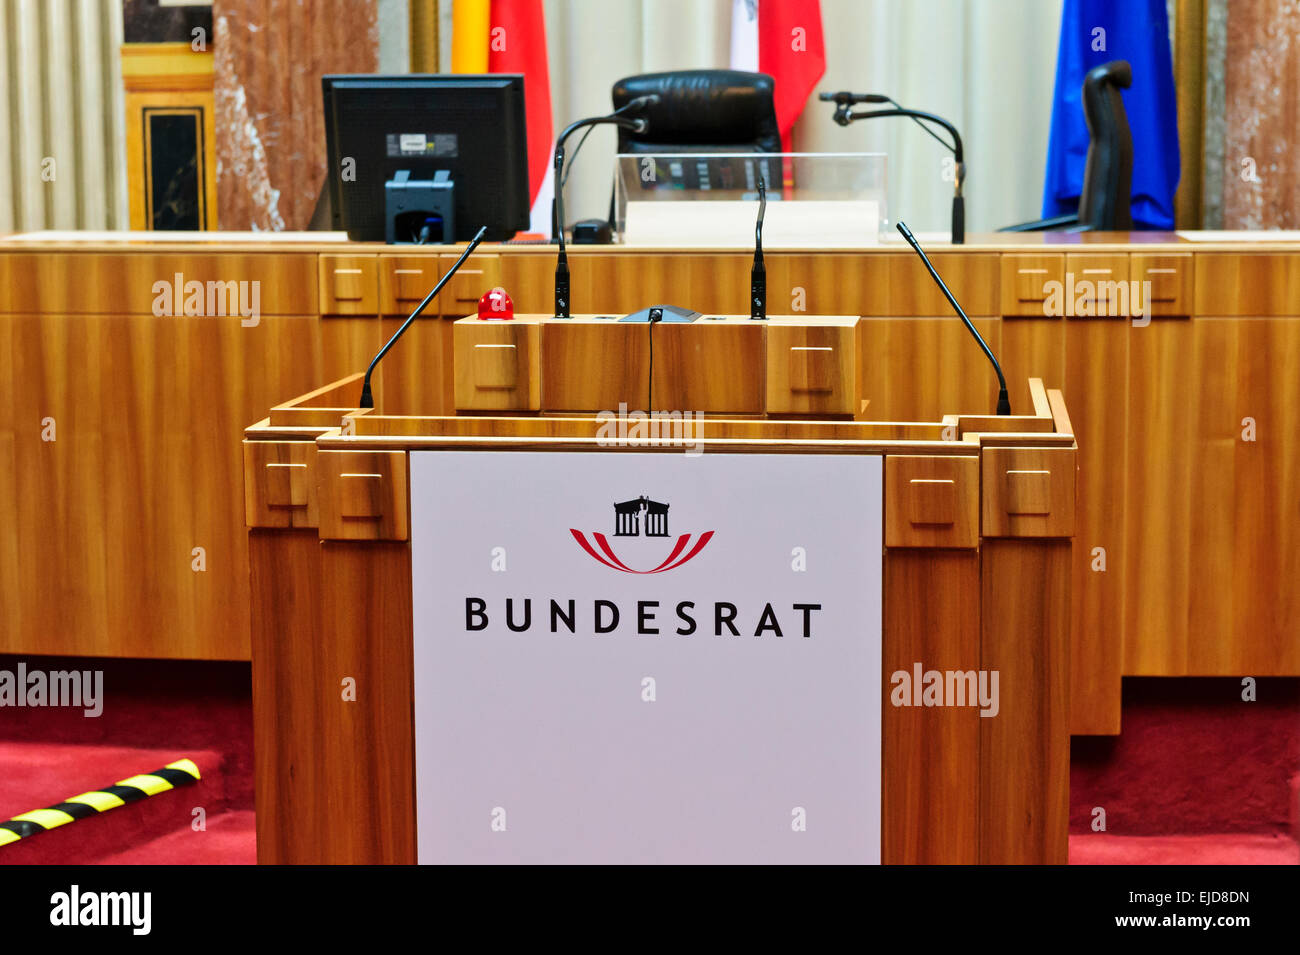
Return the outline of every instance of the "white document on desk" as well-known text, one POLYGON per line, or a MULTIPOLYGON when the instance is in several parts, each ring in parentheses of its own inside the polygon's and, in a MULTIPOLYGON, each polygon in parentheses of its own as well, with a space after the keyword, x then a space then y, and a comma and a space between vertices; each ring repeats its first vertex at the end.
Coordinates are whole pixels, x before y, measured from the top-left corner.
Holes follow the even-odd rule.
MULTIPOLYGON (((709 201, 631 201, 627 203, 623 243, 630 246, 685 247, 753 247, 758 207, 758 201, 727 200, 709 201)), ((763 244, 770 248, 811 248, 830 249, 871 247, 879 244, 879 204, 873 200, 774 200, 768 199, 763 230, 763 244)))

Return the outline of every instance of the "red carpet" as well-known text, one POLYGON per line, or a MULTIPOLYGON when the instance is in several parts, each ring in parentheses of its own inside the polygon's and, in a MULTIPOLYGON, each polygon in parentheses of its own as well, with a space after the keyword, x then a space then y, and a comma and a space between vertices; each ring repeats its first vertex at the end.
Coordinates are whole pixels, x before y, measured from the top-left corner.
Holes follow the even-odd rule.
MULTIPOLYGON (((52 804, 185 757, 195 760, 203 778, 198 782, 0 847, 0 864, 84 864, 102 862, 166 864, 256 862, 253 812, 251 703, 248 664, 23 657, 28 670, 102 669, 104 707, 100 717, 86 718, 81 709, 8 707, 0 710, 0 820, 52 804), (203 809, 205 829, 195 829, 195 808, 203 809)), ((18 658, 0 655, 0 669, 15 670, 18 658)))
POLYGON ((1070 862, 1083 864, 1300 864, 1297 791, 1300 786, 1300 679, 1260 678, 1254 703, 1241 701, 1241 681, 1233 678, 1127 678, 1123 688, 1122 733, 1116 737, 1077 737, 1072 740, 1070 862), (1105 832, 1093 831, 1098 808, 1105 811, 1105 832))
MULTIPOLYGON (((105 709, 99 718, 85 718, 79 709, 7 708, 0 710, 0 820, 189 756, 200 766, 202 781, 0 848, 0 863, 242 864, 255 862, 251 706, 248 664, 27 657, 28 670, 101 668, 104 672, 105 709), (192 828, 196 806, 206 812, 206 830, 192 828)), ((1070 862, 1076 864, 1298 864, 1296 801, 1300 796, 1300 679, 1260 679, 1257 702, 1242 703, 1238 679, 1126 679, 1124 684, 1123 733, 1118 737, 1079 737, 1072 742, 1070 862), (1106 832, 1092 831, 1093 810, 1106 810, 1106 832)), ((0 669, 15 670, 18 658, 0 656, 0 669)))
POLYGON ((1294 839, 1283 835, 1253 835, 1249 834, 1172 836, 1117 836, 1091 833, 1087 835, 1071 835, 1069 846, 1069 862, 1073 865, 1300 865, 1300 847, 1294 839))

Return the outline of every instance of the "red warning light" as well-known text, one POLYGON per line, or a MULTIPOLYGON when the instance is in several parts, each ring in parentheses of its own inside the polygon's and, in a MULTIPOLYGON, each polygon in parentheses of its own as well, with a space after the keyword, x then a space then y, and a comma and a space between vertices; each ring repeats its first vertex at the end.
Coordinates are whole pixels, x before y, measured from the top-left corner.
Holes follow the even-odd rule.
POLYGON ((508 294, 503 288, 497 287, 485 293, 480 299, 478 305, 478 319, 483 320, 512 320, 514 316, 513 302, 508 294))

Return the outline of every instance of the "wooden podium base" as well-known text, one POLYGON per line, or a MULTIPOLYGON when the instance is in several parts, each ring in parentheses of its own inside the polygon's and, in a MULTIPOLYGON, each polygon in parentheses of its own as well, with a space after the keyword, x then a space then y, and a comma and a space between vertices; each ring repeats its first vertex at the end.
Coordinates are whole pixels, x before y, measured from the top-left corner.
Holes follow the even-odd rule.
MULTIPOLYGON (((878 688, 882 710, 882 860, 889 863, 1066 863, 1067 857, 1069 724, 1068 639, 1077 446, 1062 396, 1030 379, 1033 414, 1011 417, 949 415, 935 422, 707 420, 700 438, 705 453, 811 453, 881 455, 884 459, 883 687, 878 688), (971 706, 934 707, 892 696, 889 674, 996 670, 1001 690, 995 716, 971 706)), ((595 417, 407 417, 354 409, 360 376, 352 376, 278 407, 245 433, 244 458, 252 590, 252 646, 259 862, 270 863, 414 863, 416 856, 411 544, 408 457, 415 450, 535 450, 620 452, 599 446, 595 417)))

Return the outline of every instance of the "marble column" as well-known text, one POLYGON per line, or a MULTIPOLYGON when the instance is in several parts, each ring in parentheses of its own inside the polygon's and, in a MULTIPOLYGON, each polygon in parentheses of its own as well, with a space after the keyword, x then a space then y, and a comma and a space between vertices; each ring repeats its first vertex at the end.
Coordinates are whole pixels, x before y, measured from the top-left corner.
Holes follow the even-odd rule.
POLYGON ((1227 3, 1226 46, 1223 71, 1224 109, 1222 224, 1227 229, 1300 229, 1300 192, 1295 185, 1300 176, 1300 3, 1295 0, 1258 0, 1252 3, 1227 3))
POLYGON ((306 229, 324 180, 326 159, 320 80, 325 73, 365 73, 377 71, 379 42, 376 0, 215 0, 213 7, 219 216, 222 229, 276 231, 306 229))

